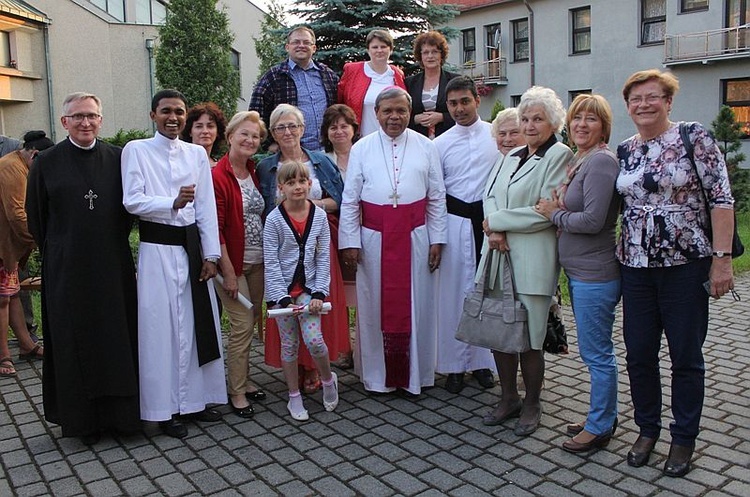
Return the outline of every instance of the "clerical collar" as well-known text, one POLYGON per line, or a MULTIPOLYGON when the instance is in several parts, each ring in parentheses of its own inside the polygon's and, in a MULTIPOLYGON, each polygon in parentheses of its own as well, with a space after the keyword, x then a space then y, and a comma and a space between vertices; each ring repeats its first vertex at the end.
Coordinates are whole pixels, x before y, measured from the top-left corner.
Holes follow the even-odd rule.
POLYGON ((69 136, 68 137, 69 141, 76 147, 83 150, 91 150, 95 147, 97 142, 95 138, 92 144, 88 146, 84 146, 77 143, 69 136))
POLYGON ((401 134, 394 138, 388 135, 381 127, 378 131, 382 140, 386 140, 388 141, 395 142, 395 144, 400 144, 406 140, 406 135, 408 131, 408 128, 404 130, 401 134))
POLYGON ((460 130, 462 131, 471 133, 472 132, 478 127, 482 126, 481 122, 483 121, 477 115, 477 119, 471 124, 467 126, 461 125, 457 123, 456 122, 456 127, 460 130))

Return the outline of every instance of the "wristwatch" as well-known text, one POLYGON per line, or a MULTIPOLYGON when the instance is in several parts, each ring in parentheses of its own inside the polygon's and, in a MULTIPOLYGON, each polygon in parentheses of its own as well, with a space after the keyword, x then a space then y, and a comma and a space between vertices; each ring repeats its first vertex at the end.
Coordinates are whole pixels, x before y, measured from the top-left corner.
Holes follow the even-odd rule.
POLYGON ((214 257, 207 257, 204 259, 207 263, 208 262, 216 264, 218 260, 218 258, 214 257))
POLYGON ((712 254, 712 256, 719 258, 723 258, 723 257, 731 255, 729 252, 721 251, 713 251, 712 254))

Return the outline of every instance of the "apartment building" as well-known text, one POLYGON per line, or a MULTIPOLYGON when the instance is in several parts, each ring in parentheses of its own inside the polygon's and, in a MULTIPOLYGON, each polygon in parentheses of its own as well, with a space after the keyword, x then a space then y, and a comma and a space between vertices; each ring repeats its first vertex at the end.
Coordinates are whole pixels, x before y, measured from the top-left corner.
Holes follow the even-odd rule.
MULTIPOLYGON (((102 130, 104 136, 112 135, 119 129, 152 129, 148 113, 150 99, 156 86, 154 75, 154 49, 159 45, 158 26, 164 22, 168 6, 167 0, 0 0, 0 133, 18 138, 28 129, 46 129, 57 141, 66 135, 59 121, 62 100, 69 92, 86 91, 99 95, 103 99, 104 115, 102 130)), ((233 60, 241 74, 241 97, 238 102, 238 109, 246 109, 257 75, 258 60, 255 54, 253 37, 259 34, 263 11, 248 0, 219 0, 218 8, 226 7, 235 37, 233 45, 233 60)))
MULTIPOLYGON (((567 106, 578 93, 592 92, 604 95, 612 104, 615 118, 611 142, 616 143, 635 133, 621 95, 622 84, 629 75, 638 70, 650 68, 669 69, 680 79, 681 89, 674 102, 672 118, 676 120, 698 120, 709 126, 723 104, 731 105, 750 136, 750 0, 432 0, 436 3, 459 4, 461 12, 450 24, 460 30, 460 36, 452 42, 448 63, 476 79, 486 93, 481 108, 482 116, 488 116, 496 99, 507 107, 515 105, 525 89, 534 84, 546 86, 555 90, 567 106)), ((750 153, 750 138, 743 143, 744 150, 750 153)))

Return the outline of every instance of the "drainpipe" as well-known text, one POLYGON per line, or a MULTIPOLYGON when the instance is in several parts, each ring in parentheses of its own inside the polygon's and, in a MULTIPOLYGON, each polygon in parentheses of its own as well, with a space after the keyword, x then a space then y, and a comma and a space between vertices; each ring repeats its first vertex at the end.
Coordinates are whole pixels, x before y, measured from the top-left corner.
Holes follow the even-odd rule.
POLYGON ((50 58, 49 39, 49 25, 45 23, 43 30, 43 35, 45 56, 46 70, 47 74, 48 98, 49 117, 50 135, 52 141, 56 143, 56 121, 54 113, 54 105, 52 79, 52 67, 50 58))
POLYGON ((524 0, 523 2, 527 9, 529 14, 529 52, 530 74, 530 86, 535 86, 535 61, 534 28, 534 13, 530 5, 528 0, 524 0))
MULTIPOLYGON (((145 40, 145 46, 147 50, 148 54, 149 76, 150 90, 150 94, 152 97, 155 93, 155 71, 154 48, 155 43, 153 39, 149 38, 145 40)), ((152 120, 151 126, 152 128, 152 132, 156 132, 155 124, 152 120)))

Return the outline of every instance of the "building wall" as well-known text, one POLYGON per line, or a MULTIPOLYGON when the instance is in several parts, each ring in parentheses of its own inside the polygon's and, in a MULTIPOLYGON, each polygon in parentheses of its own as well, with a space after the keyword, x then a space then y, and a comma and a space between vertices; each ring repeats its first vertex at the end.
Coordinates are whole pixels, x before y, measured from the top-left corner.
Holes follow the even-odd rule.
MULTIPOLYGON (((49 59, 51 68, 54 132, 56 141, 67 136, 59 121, 62 111, 61 102, 67 94, 78 91, 95 92, 103 101, 102 136, 111 136, 121 129, 152 129, 149 111, 152 92, 152 79, 150 55, 145 43, 151 39, 158 48, 158 26, 123 23, 117 21, 84 0, 26 0, 28 4, 46 14, 52 21, 49 27, 49 59)), ((233 47, 240 53, 242 91, 237 108, 246 110, 256 78, 258 63, 252 38, 259 33, 263 11, 247 0, 221 0, 220 4, 226 7, 230 21, 230 26, 236 37, 233 47)), ((34 45, 37 55, 34 60, 44 78, 34 83, 33 104, 2 104, 6 135, 18 137, 27 129, 44 129, 49 132, 50 124, 43 42, 40 31, 34 45)))
MULTIPOLYGON (((605 96, 613 107, 614 117, 612 143, 618 143, 636 132, 621 96, 622 83, 635 71, 651 68, 664 69, 665 48, 663 44, 640 46, 640 2, 615 0, 536 0, 529 3, 534 12, 535 84, 549 87, 556 91, 566 106, 570 103, 570 91, 588 89, 605 96), (569 9, 591 7, 591 50, 589 54, 571 55, 571 23, 569 9)), ((449 24, 459 29, 476 28, 477 62, 485 61, 484 26, 500 22, 503 54, 508 60, 507 85, 494 86, 492 94, 484 98, 480 110, 483 117, 488 118, 495 100, 500 100, 507 108, 513 95, 519 95, 531 85, 531 63, 512 61, 512 20, 529 17, 528 11, 522 1, 510 1, 465 11, 449 24)), ((721 79, 750 76, 750 58, 727 61, 674 65, 669 68, 680 79, 681 89, 674 101, 672 119, 699 121, 708 126, 718 113, 722 102, 721 79)), ((677 34, 723 28, 724 1, 712 0, 707 11, 678 14, 679 1, 667 0, 667 34, 677 34)), ((461 42, 460 37, 451 42, 450 64, 460 66, 461 42)), ((746 140, 743 146, 750 153, 750 140, 746 140)))

